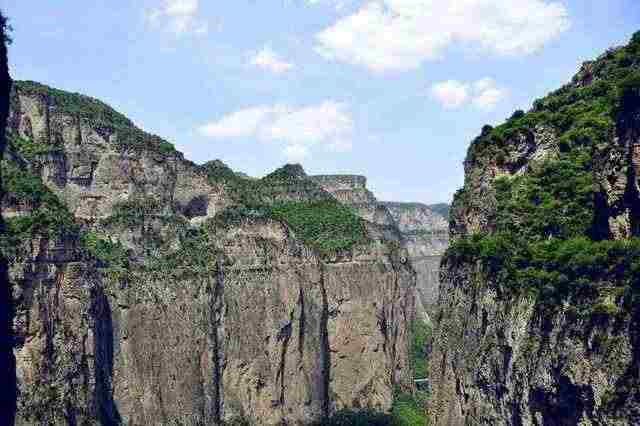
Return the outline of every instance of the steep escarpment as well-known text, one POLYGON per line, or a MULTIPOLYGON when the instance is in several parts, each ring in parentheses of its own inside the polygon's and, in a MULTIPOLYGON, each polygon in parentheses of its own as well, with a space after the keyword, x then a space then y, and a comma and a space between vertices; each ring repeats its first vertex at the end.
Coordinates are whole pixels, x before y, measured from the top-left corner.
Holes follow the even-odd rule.
POLYGON ((403 246, 407 249, 408 257, 417 273, 417 312, 431 320, 437 310, 437 302, 439 291, 440 276, 439 272, 441 259, 449 243, 448 223, 445 217, 435 212, 427 206, 419 203, 408 203, 387 202, 382 203, 390 212, 403 238, 403 246))
POLYGON ((536 102, 530 112, 517 111, 506 123, 495 128, 486 126, 470 147, 465 164, 465 186, 456 194, 451 213, 452 244, 443 260, 443 275, 430 364, 432 388, 431 412, 437 424, 570 425, 624 425, 640 423, 639 383, 640 359, 639 321, 640 245, 638 226, 640 211, 638 155, 640 151, 640 32, 627 46, 611 50, 593 62, 586 63, 570 84, 536 102))
MULTIPOLYGON (((3 377, 3 390, 0 394, 0 424, 13 424, 16 402, 15 384, 16 380, 15 369, 15 361, 12 349, 13 345, 13 315, 11 290, 8 277, 8 261, 2 252, 0 252, 0 377, 3 377)), ((10 95, 12 82, 9 73, 7 47, 10 42, 6 17, 0 11, 0 156, 2 156, 6 147, 5 127, 9 111, 10 95)), ((0 203, 0 236, 6 232, 0 203)), ((2 182, 4 173, 0 164, 0 202, 4 194, 2 182)))
POLYGON ((3 254, 8 258, 13 302, 18 391, 17 424, 212 424, 240 420, 255 424, 307 424, 343 408, 390 409, 396 389, 412 392, 408 324, 413 320, 415 276, 395 231, 361 219, 295 166, 286 166, 261 179, 247 179, 218 161, 197 165, 186 160, 168 142, 140 130, 125 117, 99 101, 32 82, 15 83, 7 129, 10 142, 3 163, 5 197, 2 206, 9 226, 1 241, 3 254))
POLYGON ((416 203, 379 202, 373 193, 367 189, 365 177, 356 175, 320 175, 311 177, 312 180, 342 203, 353 208, 364 219, 388 228, 392 232, 399 235, 402 247, 407 253, 407 258, 416 272, 416 311, 419 317, 428 321, 435 311, 439 285, 439 270, 441 257, 448 246, 448 224, 445 218, 425 205, 416 203))

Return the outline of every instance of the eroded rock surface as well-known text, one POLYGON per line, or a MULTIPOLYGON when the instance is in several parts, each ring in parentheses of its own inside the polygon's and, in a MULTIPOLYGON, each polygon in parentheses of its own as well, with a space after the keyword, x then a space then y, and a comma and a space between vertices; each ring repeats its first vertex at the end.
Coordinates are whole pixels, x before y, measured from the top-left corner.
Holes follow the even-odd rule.
POLYGON ((470 147, 465 164, 465 187, 456 194, 451 213, 452 246, 443 262, 443 274, 430 365, 432 390, 431 415, 437 425, 623 425, 640 424, 638 381, 640 366, 638 275, 635 271, 639 257, 637 224, 640 202, 636 166, 639 131, 640 33, 627 47, 611 50, 597 60, 585 64, 571 83, 534 104, 530 113, 519 112, 496 130, 487 125, 470 147))
POLYGON ((366 177, 357 175, 317 175, 310 178, 341 202, 351 207, 364 219, 389 228, 400 237, 402 246, 407 252, 407 258, 416 272, 416 311, 418 316, 428 322, 435 312, 439 287, 439 272, 441 258, 448 246, 448 220, 425 205, 418 203, 379 202, 372 192, 367 189, 366 177))
MULTIPOLYGON (((408 361, 408 325, 414 315, 415 273, 404 257, 397 234, 372 223, 366 225, 366 241, 328 257, 302 242, 286 223, 253 214, 248 208, 241 217, 220 214, 237 203, 229 181, 209 179, 207 168, 190 163, 163 140, 135 129, 128 120, 97 101, 27 82, 16 85, 8 128, 22 148, 9 151, 7 161, 41 179, 47 189, 61 200, 80 227, 37 234, 15 247, 9 272, 14 291, 19 425, 52 424, 214 424, 241 418, 255 425, 306 424, 347 406, 389 410, 395 388, 413 388, 408 361), (87 253, 85 239, 95 234, 103 239, 93 249, 126 253, 126 267, 106 267, 87 253), (104 122, 74 113, 62 104, 69 97, 99 111, 104 122), (191 233, 205 236, 207 243, 188 251, 191 233)), ((273 190, 276 199, 301 200, 309 197, 332 198, 301 175, 273 190)), ((20 194, 8 194, 2 206, 15 223, 39 212, 37 203, 25 202, 20 194)), ((218 171, 223 165, 209 164, 218 171)))

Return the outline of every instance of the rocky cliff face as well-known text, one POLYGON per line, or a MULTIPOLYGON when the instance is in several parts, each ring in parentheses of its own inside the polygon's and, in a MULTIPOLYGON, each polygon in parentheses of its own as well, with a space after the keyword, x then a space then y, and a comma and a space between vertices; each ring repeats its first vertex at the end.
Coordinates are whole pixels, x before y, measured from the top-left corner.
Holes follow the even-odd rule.
POLYGON ((2 202, 9 228, 2 240, 3 253, 9 258, 15 320, 18 397, 17 424, 210 424, 240 420, 255 424, 302 424, 317 420, 345 406, 389 410, 395 388, 412 389, 408 355, 408 323, 413 319, 415 275, 394 232, 356 218, 332 201, 333 197, 299 171, 285 168, 260 181, 243 179, 218 161, 199 166, 186 161, 169 143, 137 129, 130 121, 97 100, 52 89, 32 82, 19 82, 14 89, 8 128, 11 142, 3 164, 7 195, 2 202), (304 226, 307 215, 321 215, 328 228, 317 230, 304 226))
POLYGON ((366 220, 384 226, 395 227, 393 218, 390 213, 375 197, 372 192, 367 189, 365 176, 354 175, 317 175, 310 178, 323 189, 332 195, 343 204, 347 205, 356 210, 359 215, 366 220))
MULTIPOLYGON (((0 394, 0 424, 13 424, 16 406, 15 400, 16 396, 15 361, 13 351, 13 337, 12 332, 13 314, 11 288, 8 283, 8 260, 0 250, 0 375, 3 379, 3 390, 0 394)), ((0 11, 0 156, 4 154, 6 142, 5 128, 9 112, 10 96, 12 82, 9 74, 7 48, 10 42, 6 17, 0 11)), ((1 202, 0 204, 0 235, 4 234, 6 229, 2 214, 1 202)), ((2 188, 3 173, 0 173, 0 189, 2 188)), ((4 195, 1 190, 0 197, 4 195)))
POLYGON ((640 34, 636 34, 629 46, 611 50, 597 60, 585 64, 571 83, 536 103, 529 113, 517 112, 505 124, 493 129, 487 125, 471 146, 465 164, 465 187, 456 195, 451 215, 452 244, 443 261, 443 275, 430 364, 432 387, 431 413, 437 425, 627 425, 640 423, 639 377, 640 365, 639 232, 638 151, 640 144, 640 34))
POLYGON ((392 229, 399 234, 402 247, 406 250, 408 259, 416 272, 416 314, 427 322, 435 312, 439 286, 439 271, 441 258, 448 245, 448 224, 447 219, 423 204, 413 203, 380 202, 366 187, 366 180, 365 176, 349 175, 323 175, 310 177, 311 179, 341 202, 353 208, 364 219, 392 229))
POLYGON ((417 203, 399 203, 387 202, 382 204, 390 211, 396 225, 402 234, 404 242, 403 246, 407 249, 409 259, 417 274, 417 312, 430 321, 437 311, 437 305, 440 281, 440 261, 449 244, 448 220, 425 205, 417 203))

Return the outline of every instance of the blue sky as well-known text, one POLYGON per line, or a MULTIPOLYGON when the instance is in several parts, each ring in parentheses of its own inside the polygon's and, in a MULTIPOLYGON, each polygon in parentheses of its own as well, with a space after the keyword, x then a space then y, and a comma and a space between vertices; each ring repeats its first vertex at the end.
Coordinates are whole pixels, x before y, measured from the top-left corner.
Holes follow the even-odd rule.
POLYGON ((367 175, 370 186, 380 199, 434 203, 448 201, 463 181, 462 162, 469 144, 484 123, 499 124, 516 109, 528 109, 534 99, 565 83, 585 60, 593 58, 611 46, 625 43, 640 26, 639 0, 438 0, 240 0, 226 1, 182 0, 55 0, 0 0, 0 8, 11 18, 14 42, 10 49, 11 72, 15 79, 29 79, 100 98, 131 118, 139 126, 171 141, 196 163, 219 158, 237 170, 259 177, 289 161, 301 162, 309 174, 354 173, 367 175))

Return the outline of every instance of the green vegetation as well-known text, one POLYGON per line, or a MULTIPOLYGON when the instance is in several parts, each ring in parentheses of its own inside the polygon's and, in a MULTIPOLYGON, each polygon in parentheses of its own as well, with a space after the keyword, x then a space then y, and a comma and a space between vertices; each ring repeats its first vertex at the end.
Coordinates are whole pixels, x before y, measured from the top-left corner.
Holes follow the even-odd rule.
MULTIPOLYGON (((620 149, 612 142, 616 133, 637 125, 640 107, 640 32, 627 47, 610 51, 602 58, 590 64, 576 82, 584 79, 586 83, 568 85, 535 102, 533 110, 527 113, 517 112, 504 124, 495 128, 486 126, 470 148, 467 161, 480 171, 492 162, 507 168, 523 166, 510 163, 512 146, 518 141, 532 139, 535 127, 543 125, 555 133, 556 153, 541 161, 529 163, 527 172, 510 177, 499 177, 493 181, 497 205, 494 231, 488 235, 471 235, 457 241, 448 249, 447 260, 456 263, 474 263, 479 260, 484 270, 502 288, 514 293, 523 291, 537 295, 542 303, 552 305, 569 300, 589 307, 584 314, 614 315, 621 304, 630 303, 630 292, 637 292, 640 279, 640 238, 623 241, 609 241, 607 219, 597 216, 603 207, 597 205, 600 194, 595 181, 597 162, 620 149)), ((469 204, 464 191, 457 195, 457 202, 469 204)))
POLYGON ((161 154, 176 154, 175 149, 173 145, 157 136, 149 134, 137 128, 127 117, 100 101, 90 97, 57 89, 32 81, 16 81, 13 86, 24 94, 42 95, 47 96, 51 105, 58 111, 76 117, 80 120, 90 123, 94 128, 113 132, 117 134, 116 142, 121 150, 148 150, 157 152, 161 154))
POLYGON ((349 208, 334 200, 277 202, 269 208, 273 217, 284 221, 290 225, 296 234, 300 238, 307 244, 318 249, 323 253, 329 253, 348 248, 355 244, 363 242, 367 238, 362 220, 349 208))
POLYGON ((570 297, 607 302, 596 302, 611 306, 611 298, 618 301, 629 291, 637 292, 637 285, 640 281, 640 239, 595 241, 585 237, 576 237, 565 240, 554 238, 527 244, 520 238, 508 233, 500 233, 489 236, 476 235, 457 241, 448 253, 448 261, 469 263, 479 259, 486 270, 502 288, 517 292, 533 292, 541 296, 542 302, 556 304, 570 297))
POLYGON ((6 219, 7 229, 7 235, 3 236, 10 247, 32 236, 41 235, 52 237, 56 235, 72 232, 77 229, 75 225, 71 214, 64 205, 42 182, 39 178, 28 171, 11 162, 4 160, 2 164, 3 176, 3 185, 7 204, 19 207, 23 213, 6 219))
POLYGON ((554 237, 561 238, 590 234, 594 225, 594 211, 595 187, 588 153, 582 149, 576 149, 556 160, 549 160, 533 165, 528 173, 509 178, 499 178, 494 181, 498 206, 496 222, 498 232, 508 232, 522 236, 530 240, 543 239, 554 237))
POLYGON ((105 268, 108 274, 117 276, 121 276, 125 274, 129 267, 129 259, 127 249, 118 241, 113 241, 109 238, 102 238, 92 231, 86 231, 81 234, 80 241, 81 246, 84 248, 90 257, 98 261, 98 267, 105 268))
MULTIPOLYGON (((3 185, 7 204, 17 209, 17 215, 6 218, 6 232, 0 236, 0 246, 4 255, 13 261, 19 261, 21 257, 29 255, 28 250, 25 243, 37 237, 43 237, 51 239, 67 239, 78 242, 88 256, 97 260, 100 267, 107 268, 111 271, 120 271, 127 268, 127 253, 120 243, 100 238, 93 232, 81 232, 80 228, 75 222, 73 216, 57 196, 43 184, 42 180, 27 169, 11 161, 4 160, 2 164, 3 178, 3 185)), ((13 139, 12 143, 19 140, 19 153, 24 155, 25 146, 32 146, 27 139, 13 139)), ((29 147, 26 152, 34 152, 29 147)))
POLYGON ((429 340, 432 332, 430 325, 424 321, 416 318, 410 325, 409 333, 411 337, 409 355, 414 378, 419 379, 426 378, 428 375, 428 363, 427 352, 429 340))
POLYGON ((263 178, 263 181, 281 182, 294 181, 304 179, 306 175, 301 165, 297 164, 286 164, 263 178))
POLYGON ((390 414, 383 413, 369 409, 344 409, 337 412, 329 418, 317 423, 316 426, 424 426, 429 424, 423 408, 420 403, 409 394, 400 394, 395 397, 390 414))
POLYGON ((20 155, 24 159, 28 161, 34 161, 38 156, 56 152, 61 152, 62 148, 56 146, 34 142, 32 139, 23 137, 8 129, 7 133, 8 149, 20 155))
POLYGON ((353 210, 341 204, 329 196, 314 183, 305 177, 304 172, 299 165, 287 165, 260 179, 247 179, 236 174, 222 162, 216 161, 203 165, 211 183, 226 185, 237 204, 218 214, 215 221, 220 225, 236 224, 245 219, 272 218, 286 222, 304 243, 316 249, 322 254, 328 255, 366 241, 366 233, 363 222, 353 210))
POLYGON ((393 426, 423 426, 428 425, 428 418, 426 417, 424 405, 424 394, 421 392, 417 392, 415 397, 414 395, 403 393, 397 394, 394 399, 392 410, 393 426))
POLYGON ((335 413, 329 418, 317 423, 316 426, 394 426, 394 424, 392 416, 387 414, 372 410, 366 409, 357 410, 355 409, 344 409, 335 413))

